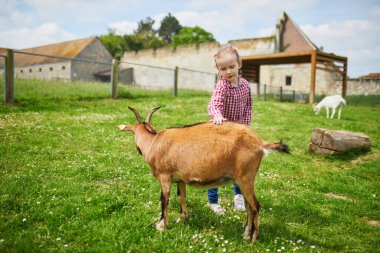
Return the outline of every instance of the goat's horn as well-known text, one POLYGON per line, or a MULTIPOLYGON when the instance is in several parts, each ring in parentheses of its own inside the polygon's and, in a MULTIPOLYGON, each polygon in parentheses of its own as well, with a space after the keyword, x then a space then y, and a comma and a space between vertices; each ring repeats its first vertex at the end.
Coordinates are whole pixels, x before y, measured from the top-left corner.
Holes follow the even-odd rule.
POLYGON ((158 107, 157 107, 151 110, 148 114, 146 118, 145 122, 150 123, 151 118, 154 113, 159 109, 162 107, 160 106, 158 107))
POLYGON ((136 118, 138 123, 142 122, 141 121, 141 117, 139 113, 138 114, 137 110, 131 107, 128 107, 135 115, 136 118))

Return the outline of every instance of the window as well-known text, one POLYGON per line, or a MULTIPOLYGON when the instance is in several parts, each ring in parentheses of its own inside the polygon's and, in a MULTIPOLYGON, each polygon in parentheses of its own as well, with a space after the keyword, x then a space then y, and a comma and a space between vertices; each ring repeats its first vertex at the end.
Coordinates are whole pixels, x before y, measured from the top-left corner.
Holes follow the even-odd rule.
POLYGON ((32 69, 29 69, 29 73, 32 73, 32 69))
POLYGON ((62 66, 62 70, 65 70, 65 66, 62 66))
POLYGON ((49 70, 52 71, 53 71, 53 67, 50 67, 49 70))
POLYGON ((20 73, 23 73, 23 70, 21 68, 20 73))
POLYGON ((290 86, 292 82, 292 77, 290 76, 286 76, 286 86, 290 86))
POLYGON ((39 72, 42 72, 42 68, 39 68, 39 72))

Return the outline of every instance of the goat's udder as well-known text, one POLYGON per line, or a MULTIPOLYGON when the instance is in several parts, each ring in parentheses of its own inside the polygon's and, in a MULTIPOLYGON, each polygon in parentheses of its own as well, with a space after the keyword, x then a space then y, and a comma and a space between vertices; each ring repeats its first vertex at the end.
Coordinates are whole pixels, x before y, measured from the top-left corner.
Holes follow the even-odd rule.
POLYGON ((208 188, 212 187, 216 187, 228 184, 234 182, 233 177, 230 175, 224 175, 224 176, 211 180, 207 180, 195 178, 190 178, 188 182, 186 182, 187 185, 195 187, 208 188))

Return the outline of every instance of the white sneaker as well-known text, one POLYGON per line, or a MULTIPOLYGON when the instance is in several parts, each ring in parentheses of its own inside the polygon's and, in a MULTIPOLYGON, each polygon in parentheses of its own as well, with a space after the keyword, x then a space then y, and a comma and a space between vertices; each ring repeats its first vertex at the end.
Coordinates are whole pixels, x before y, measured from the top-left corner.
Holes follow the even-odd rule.
POLYGON ((234 206, 235 204, 234 210, 241 211, 243 212, 246 211, 245 205, 244 198, 242 194, 236 194, 234 197, 234 206))
POLYGON ((225 210, 220 204, 216 203, 210 203, 208 204, 213 212, 219 215, 223 215, 225 212, 225 210))

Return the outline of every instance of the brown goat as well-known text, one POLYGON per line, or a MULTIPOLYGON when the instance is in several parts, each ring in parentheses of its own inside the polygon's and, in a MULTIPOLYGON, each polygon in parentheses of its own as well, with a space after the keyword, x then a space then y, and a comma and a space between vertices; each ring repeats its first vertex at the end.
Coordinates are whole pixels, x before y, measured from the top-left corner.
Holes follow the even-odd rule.
POLYGON ((259 205, 254 192, 254 181, 261 161, 266 151, 273 150, 288 152, 288 147, 280 142, 271 144, 264 141, 254 132, 248 126, 231 122, 225 122, 221 125, 216 125, 211 122, 206 122, 188 126, 164 129, 157 133, 155 129, 150 123, 151 116, 161 107, 152 109, 147 116, 146 121, 142 122, 140 115, 135 109, 129 107, 135 114, 137 121, 136 125, 121 125, 117 126, 121 131, 134 131, 135 142, 138 150, 150 167, 153 174, 160 183, 161 187, 161 200, 162 212, 161 219, 155 227, 162 232, 168 223, 168 208, 171 183, 177 183, 179 199, 181 210, 181 218, 188 219, 188 212, 185 201, 186 195, 186 185, 210 188, 234 182, 240 187, 247 204, 247 225, 243 235, 243 239, 255 241, 259 233, 259 205))

